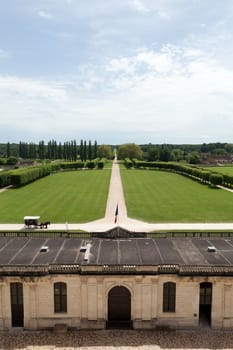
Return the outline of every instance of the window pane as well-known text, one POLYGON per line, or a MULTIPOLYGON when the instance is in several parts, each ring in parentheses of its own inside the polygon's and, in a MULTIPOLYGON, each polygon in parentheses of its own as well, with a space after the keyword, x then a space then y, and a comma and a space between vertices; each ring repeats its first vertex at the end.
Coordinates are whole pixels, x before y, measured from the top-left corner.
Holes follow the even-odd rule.
POLYGON ((171 282, 166 282, 168 283, 164 283, 163 290, 163 312, 175 312, 175 307, 176 289, 176 284, 171 282))
POLYGON ((66 283, 60 282, 58 282, 54 284, 54 312, 67 312, 67 296, 66 283))

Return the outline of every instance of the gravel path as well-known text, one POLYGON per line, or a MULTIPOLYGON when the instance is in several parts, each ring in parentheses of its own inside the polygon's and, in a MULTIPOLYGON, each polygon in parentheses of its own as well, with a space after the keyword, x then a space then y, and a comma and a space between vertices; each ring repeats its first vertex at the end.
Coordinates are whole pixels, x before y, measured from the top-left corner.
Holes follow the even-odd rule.
POLYGON ((79 331, 69 331, 65 334, 55 334, 51 331, 35 332, 13 332, 5 333, 0 335, 0 349, 9 350, 15 350, 19 349, 24 350, 74 350, 78 349, 87 350, 114 350, 118 349, 127 350, 139 350, 180 349, 233 349, 233 336, 232 332, 220 331, 222 332, 207 331, 203 329, 202 331, 172 331, 168 332, 164 331, 147 331, 123 330, 79 331))

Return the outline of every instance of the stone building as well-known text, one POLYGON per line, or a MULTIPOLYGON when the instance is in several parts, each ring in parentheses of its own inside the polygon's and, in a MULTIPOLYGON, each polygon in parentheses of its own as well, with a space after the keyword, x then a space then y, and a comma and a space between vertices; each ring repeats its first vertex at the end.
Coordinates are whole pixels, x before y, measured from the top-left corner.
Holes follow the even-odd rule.
POLYGON ((1 234, 0 239, 0 330, 7 330, 16 327, 33 330, 52 328, 60 324, 66 327, 81 329, 99 329, 115 327, 131 327, 135 329, 182 328, 197 328, 201 324, 218 329, 233 328, 233 237, 203 238, 149 238, 142 234, 134 235, 119 228, 98 236, 92 235, 82 238, 61 235, 33 237, 22 232, 14 236, 1 234))

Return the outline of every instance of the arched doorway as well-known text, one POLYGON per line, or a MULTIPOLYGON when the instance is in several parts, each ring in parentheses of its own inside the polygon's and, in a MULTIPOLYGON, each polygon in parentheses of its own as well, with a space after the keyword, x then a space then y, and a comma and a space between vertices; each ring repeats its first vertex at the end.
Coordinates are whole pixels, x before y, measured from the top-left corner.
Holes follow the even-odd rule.
POLYGON ((202 326, 211 326, 211 319, 212 299, 212 283, 206 282, 204 282, 200 284, 200 291, 199 310, 199 324, 202 326))
POLYGON ((116 286, 111 289, 108 294, 108 315, 107 328, 131 328, 131 295, 128 289, 122 286, 116 286))

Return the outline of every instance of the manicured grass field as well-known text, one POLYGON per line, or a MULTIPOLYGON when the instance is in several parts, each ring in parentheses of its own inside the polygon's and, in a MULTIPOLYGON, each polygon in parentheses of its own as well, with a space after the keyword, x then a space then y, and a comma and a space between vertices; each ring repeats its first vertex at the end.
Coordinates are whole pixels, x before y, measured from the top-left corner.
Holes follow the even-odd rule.
POLYGON ((210 169, 208 170, 219 172, 219 173, 233 176, 233 166, 219 166, 215 167, 207 167, 206 170, 210 169))
POLYGON ((174 222, 233 222, 233 193, 219 189, 213 189, 185 177, 172 173, 159 171, 139 170, 130 170, 122 169, 121 174, 127 208, 129 217, 144 220, 144 221, 157 223, 174 222))
POLYGON ((23 222, 23 217, 27 215, 33 216, 37 215, 41 217, 41 221, 45 221, 49 220, 53 223, 61 223, 65 222, 74 223, 88 222, 96 219, 104 217, 108 192, 111 170, 74 171, 59 173, 51 175, 18 189, 11 189, 5 192, 0 193, 0 223, 19 223, 23 222))

